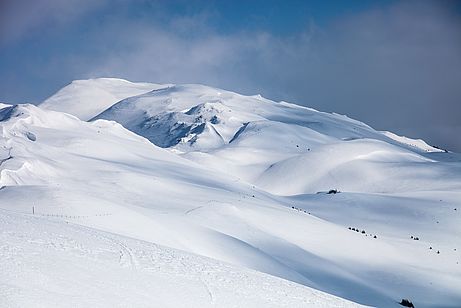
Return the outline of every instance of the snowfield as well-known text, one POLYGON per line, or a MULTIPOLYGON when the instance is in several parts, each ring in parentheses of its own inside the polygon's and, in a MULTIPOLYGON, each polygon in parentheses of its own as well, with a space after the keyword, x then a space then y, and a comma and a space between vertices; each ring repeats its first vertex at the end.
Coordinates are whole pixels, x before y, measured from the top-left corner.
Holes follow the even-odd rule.
POLYGON ((246 306, 261 307, 359 307, 357 305, 324 293, 275 277, 173 249, 88 228, 51 218, 41 218, 12 213, 1 210, 0 221, 3 227, 0 232, 2 259, 0 282, 2 307, 242 307, 246 306))
POLYGON ((73 82, 40 105, 0 105, 0 258, 0 306, 15 307, 85 306, 110 307, 345 307, 363 305, 398 308, 400 299, 407 298, 417 307, 459 307, 461 299, 461 158, 459 154, 434 148, 422 141, 377 131, 362 123, 342 115, 326 113, 284 102, 276 103, 258 95, 246 96, 200 85, 160 85, 105 78, 73 82))

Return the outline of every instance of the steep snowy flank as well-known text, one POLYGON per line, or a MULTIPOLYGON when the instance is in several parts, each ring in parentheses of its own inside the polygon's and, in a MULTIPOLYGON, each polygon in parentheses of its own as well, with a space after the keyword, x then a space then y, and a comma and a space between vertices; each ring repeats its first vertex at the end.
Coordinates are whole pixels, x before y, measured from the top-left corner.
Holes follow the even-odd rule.
POLYGON ((403 136, 399 136, 391 132, 385 131, 381 132, 386 136, 392 139, 401 143, 418 149, 422 151, 431 152, 444 152, 444 150, 428 145, 426 142, 420 139, 413 139, 403 136))
POLYGON ((52 96, 45 100, 40 106, 45 109, 60 111, 74 115, 83 120, 87 120, 108 108, 115 103, 128 97, 137 95, 148 92, 155 89, 161 88, 166 86, 149 83, 133 83, 122 79, 110 78, 97 78, 99 79, 81 80, 77 80, 60 90, 52 96))
POLYGON ((173 86, 163 89, 153 91, 139 96, 126 99, 114 105, 93 119, 109 119, 114 120, 131 130, 147 138, 157 145, 163 147, 177 146, 183 150, 197 149, 206 150, 218 148, 231 140, 237 130, 242 126, 245 121, 251 120, 256 121, 263 118, 252 114, 251 110, 236 113, 229 104, 224 104, 224 100, 232 99, 234 94, 227 92, 199 85, 184 85, 180 86, 173 86))

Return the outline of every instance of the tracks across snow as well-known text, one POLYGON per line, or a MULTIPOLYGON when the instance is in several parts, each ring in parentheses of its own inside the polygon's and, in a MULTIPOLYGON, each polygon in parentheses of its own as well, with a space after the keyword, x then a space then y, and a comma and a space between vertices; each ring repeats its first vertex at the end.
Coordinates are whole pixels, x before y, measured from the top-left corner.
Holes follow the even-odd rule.
POLYGON ((119 262, 123 267, 128 267, 135 270, 140 267, 137 258, 133 252, 131 248, 121 241, 116 239, 109 236, 101 235, 99 235, 100 237, 109 241, 120 247, 120 252, 119 250, 120 255, 119 262))
POLYGON ((0 279, 0 306, 37 307, 193 307, 354 307, 358 305, 321 292, 282 279, 196 255, 146 242, 128 238, 83 226, 43 217, 8 212, 0 209, 0 279))
POLYGON ((140 267, 137 258, 130 247, 116 236, 108 233, 102 232, 92 228, 80 225, 80 228, 86 229, 89 235, 99 240, 102 240, 112 244, 119 248, 119 264, 123 267, 127 267, 135 270, 140 267))

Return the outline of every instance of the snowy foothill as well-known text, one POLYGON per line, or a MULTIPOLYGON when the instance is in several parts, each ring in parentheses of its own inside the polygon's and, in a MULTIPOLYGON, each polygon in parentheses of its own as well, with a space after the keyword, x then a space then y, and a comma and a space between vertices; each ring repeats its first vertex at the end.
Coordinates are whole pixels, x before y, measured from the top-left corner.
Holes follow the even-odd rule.
POLYGON ((0 272, 0 295, 5 306, 60 306, 205 307, 345 307, 362 305, 399 308, 401 299, 409 299, 417 307, 457 307, 461 300, 461 158, 459 154, 434 148, 422 141, 377 131, 365 124, 342 115, 326 113, 284 102, 274 102, 258 95, 248 96, 201 85, 161 85, 105 78, 73 82, 39 105, 0 105, 0 238, 0 272))

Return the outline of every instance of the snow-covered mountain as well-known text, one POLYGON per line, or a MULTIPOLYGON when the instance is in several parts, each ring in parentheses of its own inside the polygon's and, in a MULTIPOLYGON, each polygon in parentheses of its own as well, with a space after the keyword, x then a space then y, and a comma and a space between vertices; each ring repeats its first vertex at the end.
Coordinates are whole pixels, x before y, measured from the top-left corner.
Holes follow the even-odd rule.
POLYGON ((439 150, 420 141, 376 131, 369 126, 341 115, 324 113, 284 102, 278 103, 257 96, 247 96, 199 85, 173 85, 135 84, 115 78, 73 82, 40 105, 0 106, 0 215, 1 261, 0 293, 7 306, 29 306, 30 302, 43 306, 73 306, 196 306, 236 307, 240 306, 343 307, 356 304, 310 289, 317 289, 362 304, 381 307, 397 307, 401 298, 408 298, 418 307, 456 307, 461 301, 461 160, 458 154, 439 150), (70 291, 65 286, 82 285, 70 291))
POLYGON ((433 181, 433 177, 442 177, 451 173, 453 165, 437 164, 431 169, 432 177, 424 176, 427 169, 425 163, 434 161, 428 153, 442 152, 422 142, 376 131, 363 123, 335 114, 328 114, 286 103, 276 103, 258 96, 249 97, 218 89, 195 85, 171 86, 126 99, 114 105, 94 118, 113 120, 161 147, 173 149, 187 158, 244 180, 272 193, 287 195, 316 192, 337 188, 345 191, 368 192, 404 192, 410 190, 425 190, 452 187, 461 188, 458 177, 443 182, 433 181), (407 173, 415 173, 410 183, 407 173))

